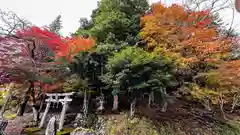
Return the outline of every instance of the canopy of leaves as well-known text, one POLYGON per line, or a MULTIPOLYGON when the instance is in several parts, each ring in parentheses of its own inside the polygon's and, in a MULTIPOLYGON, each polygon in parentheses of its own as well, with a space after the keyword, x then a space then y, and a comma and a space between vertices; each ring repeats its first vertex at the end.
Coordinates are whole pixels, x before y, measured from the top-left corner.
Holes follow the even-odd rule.
POLYGON ((178 79, 183 84, 192 84, 188 86, 189 91, 188 91, 191 96, 204 104, 208 104, 211 102, 217 105, 219 97, 223 97, 225 100, 232 101, 237 92, 239 95, 239 63, 237 59, 237 54, 233 47, 238 44, 235 35, 226 34, 227 32, 218 27, 221 25, 214 14, 212 16, 211 9, 201 10, 189 10, 182 6, 174 5, 166 7, 159 3, 153 4, 153 5, 150 13, 141 18, 142 29, 140 34, 143 39, 147 42, 149 50, 160 54, 163 54, 172 58, 181 66, 187 67, 188 71, 190 72, 190 76, 180 67, 178 79), (234 59, 236 60, 229 60, 234 59))
MULTIPOLYGON (((140 16, 144 14, 148 9, 148 4, 146 0, 103 0, 101 1, 100 1, 98 9, 93 12, 92 19, 92 25, 89 30, 90 31, 90 35, 96 38, 98 43, 99 42, 116 43, 122 41, 126 41, 127 43, 134 44, 136 43, 136 37, 138 34, 140 30, 140 16)), ((80 28, 77 32, 77 34, 81 34, 82 33, 82 29, 80 28)))
POLYGON ((1 82, 7 81, 8 82, 15 81, 19 81, 27 77, 30 77, 30 73, 35 71, 34 70, 32 67, 34 66, 34 62, 29 54, 28 52, 29 52, 27 44, 25 40, 19 39, 12 37, 5 37, 0 40, 0 57, 1 55, 0 62, 0 70, 1 82))
POLYGON ((104 66, 107 60, 106 55, 103 53, 96 51, 92 51, 86 52, 83 51, 74 56, 70 64, 70 69, 73 74, 77 74, 79 78, 83 83, 83 80, 87 81, 87 85, 93 89, 97 89, 105 85, 99 78, 104 72, 105 69, 104 66))
POLYGON ((206 75, 206 81, 209 86, 216 89, 220 89, 228 91, 236 91, 236 90, 240 92, 239 90, 240 86, 240 60, 235 60, 231 61, 228 61, 221 64, 217 70, 214 70, 210 72, 206 75))
POLYGON ((67 92, 73 92, 71 91, 78 92, 82 92, 84 90, 88 89, 88 84, 87 80, 83 80, 80 78, 79 77, 77 74, 75 74, 71 75, 72 76, 66 78, 66 80, 63 84, 63 90, 67 92))
POLYGON ((80 18, 80 22, 79 20, 80 24, 80 26, 75 34, 76 35, 78 35, 82 37, 89 37, 89 35, 91 35, 90 31, 89 30, 93 27, 93 23, 90 19, 90 21, 86 18, 80 18))
POLYGON ((230 38, 226 38, 219 35, 217 30, 214 24, 213 18, 208 10, 200 11, 187 11, 181 6, 177 5, 173 5, 169 7, 164 7, 162 4, 158 3, 152 5, 152 12, 141 19, 141 23, 143 27, 140 34, 141 36, 148 44, 149 49, 154 49, 157 51, 179 59, 186 64, 190 64, 202 62, 213 62, 225 58, 229 55, 231 40, 230 38))
POLYGON ((137 47, 128 47, 117 53, 115 53, 114 57, 110 58, 107 64, 107 73, 101 77, 103 81, 109 85, 114 89, 113 94, 116 94, 120 92, 127 93, 142 93, 152 91, 161 91, 163 94, 167 87, 175 85, 176 81, 174 75, 175 71, 171 60, 164 57, 160 57, 154 53, 150 53, 143 50, 137 47))
POLYGON ((43 61, 50 61, 54 60, 54 56, 58 48, 58 46, 62 46, 65 43, 62 38, 58 35, 46 29, 42 29, 38 27, 34 26, 27 29, 24 29, 20 31, 18 31, 16 35, 21 38, 31 40, 34 42, 35 50, 34 56, 35 54, 35 59, 43 61))
POLYGON ((64 67, 61 67, 55 63, 48 61, 54 59, 54 54, 57 50, 57 46, 63 43, 60 37, 53 33, 52 33, 45 29, 44 30, 37 27, 31 27, 31 28, 18 31, 16 36, 8 36, 1 38, 0 44, 1 44, 0 54, 1 58, 0 62, 1 64, 0 68, 1 82, 9 82, 14 81, 21 82, 28 81, 35 82, 39 82, 43 84, 51 84, 60 80, 61 80, 61 75, 66 75, 66 71, 54 75, 55 78, 46 72, 59 71, 63 71, 64 67))
POLYGON ((236 101, 233 100, 237 100, 234 98, 239 98, 240 90, 240 64, 239 60, 235 60, 231 61, 227 61, 220 64, 218 69, 209 71, 210 72, 199 74, 197 80, 202 80, 205 84, 204 83, 204 88, 198 87, 199 88, 193 87, 196 89, 191 89, 190 93, 196 98, 200 100, 204 100, 202 99, 207 98, 216 104, 216 98, 217 100, 220 95, 223 99, 225 104, 226 102, 231 103, 236 101), (198 94, 202 93, 201 94, 201 95, 198 94))
POLYGON ((38 27, 34 26, 33 26, 28 29, 24 29, 20 31, 18 31, 16 35, 19 37, 31 39, 35 40, 37 46, 38 45, 46 45, 51 49, 56 50, 57 46, 61 45, 62 43, 63 45, 63 42, 60 36, 46 29, 42 29, 38 27))
POLYGON ((209 103, 210 104, 216 104, 218 103, 219 93, 219 92, 213 89, 209 89, 208 87, 200 87, 199 85, 192 83, 188 85, 189 89, 189 92, 191 95, 190 99, 195 100, 203 104, 204 105, 205 105, 209 103))
POLYGON ((78 36, 74 36, 70 38, 67 38, 65 39, 65 43, 58 46, 56 56, 57 58, 61 57, 65 57, 65 59, 69 60, 67 61, 72 60, 72 59, 76 54, 82 51, 86 51, 90 49, 95 45, 95 41, 91 38, 85 38, 87 39, 78 36))
MULTIPOLYGON (((41 76, 38 71, 46 70, 50 68, 54 68, 54 65, 42 62, 39 61, 33 58, 31 54, 33 49, 29 48, 29 44, 34 42, 30 42, 27 40, 14 37, 6 37, 0 40, 0 57, 1 55, 0 62, 1 65, 0 68, 1 81, 6 81, 10 82, 13 81, 22 82, 26 80, 37 81, 37 80, 41 81, 45 80, 46 77, 41 76)), ((34 48, 33 51, 35 51, 34 48)))

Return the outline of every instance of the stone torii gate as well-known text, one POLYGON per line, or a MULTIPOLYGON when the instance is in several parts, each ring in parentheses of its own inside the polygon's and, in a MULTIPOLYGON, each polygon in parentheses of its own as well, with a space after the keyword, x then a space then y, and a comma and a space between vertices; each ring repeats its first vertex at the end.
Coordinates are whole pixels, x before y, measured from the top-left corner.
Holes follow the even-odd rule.
POLYGON ((42 128, 46 119, 47 114, 49 110, 51 103, 57 103, 58 105, 59 101, 62 105, 63 106, 61 114, 60 119, 58 130, 59 131, 61 131, 63 127, 64 122, 65 114, 67 110, 68 106, 72 100, 70 97, 71 96, 75 93, 73 92, 69 93, 47 93, 46 96, 49 97, 45 100, 47 103, 45 110, 40 122, 39 127, 40 128, 42 128), (65 97, 63 98, 58 98, 60 97, 65 97))

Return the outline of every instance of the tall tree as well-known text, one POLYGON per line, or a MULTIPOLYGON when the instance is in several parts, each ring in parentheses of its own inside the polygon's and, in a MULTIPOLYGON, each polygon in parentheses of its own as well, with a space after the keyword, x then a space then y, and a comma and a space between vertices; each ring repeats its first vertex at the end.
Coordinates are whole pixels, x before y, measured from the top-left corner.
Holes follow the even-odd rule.
POLYGON ((62 27, 61 15, 58 15, 54 21, 49 25, 49 31, 57 34, 60 34, 60 31, 62 27))
MULTIPOLYGON (((27 29, 24 29, 16 33, 16 36, 22 39, 26 39, 27 40, 32 41, 31 47, 28 47, 28 52, 26 52, 26 55, 29 56, 31 61, 33 61, 32 68, 35 69, 35 74, 33 73, 34 78, 37 74, 37 78, 32 79, 28 79, 29 83, 30 83, 29 88, 25 94, 24 95, 18 115, 23 115, 25 107, 29 99, 30 96, 32 100, 32 104, 33 112, 37 113, 36 107, 35 104, 35 93, 34 82, 40 81, 40 78, 44 79, 41 76, 39 79, 40 73, 40 71, 44 71, 47 69, 51 69, 53 68, 58 69, 57 64, 50 62, 54 60, 55 53, 57 50, 58 46, 59 46, 64 43, 60 36, 54 33, 47 30, 48 29, 42 29, 34 26, 27 29)), ((34 115, 35 120, 39 119, 38 118, 37 114, 34 114, 34 115)))
POLYGON ((76 86, 81 86, 82 88, 77 90, 84 91, 84 113, 86 116, 88 106, 88 102, 87 97, 90 97, 91 93, 91 91, 98 92, 106 85, 100 80, 100 77, 103 73, 105 68, 104 67, 105 64, 107 60, 105 54, 97 51, 92 50, 88 51, 89 52, 83 50, 83 51, 74 56, 70 64, 70 68, 73 74, 77 74, 77 75, 79 79, 77 82, 76 86))
POLYGON ((209 71, 209 72, 205 74, 205 78, 206 86, 212 89, 217 92, 218 96, 222 96, 221 97, 222 104, 220 101, 220 104, 222 112, 224 112, 223 107, 224 104, 227 104, 232 105, 232 111, 234 110, 235 106, 239 103, 240 97, 240 60, 230 60, 232 61, 227 61, 220 64, 218 69, 209 71))
POLYGON ((166 7, 159 3, 157 3, 152 6, 152 11, 141 19, 142 23, 141 37, 148 43, 148 49, 151 51, 157 52, 162 55, 163 54, 175 59, 178 64, 187 68, 187 70, 192 72, 187 78, 184 70, 179 69, 179 78, 184 78, 182 82, 190 82, 189 89, 190 87, 190 95, 202 102, 207 109, 210 110, 210 103, 217 103, 219 97, 221 109, 222 110, 224 96, 223 92, 226 92, 223 85, 228 83, 233 84, 238 82, 238 80, 234 81, 231 78, 237 79, 238 74, 233 75, 233 71, 238 71, 239 62, 237 61, 226 64, 225 61, 229 59, 235 39, 235 37, 224 34, 216 23, 215 16, 212 14, 210 9, 202 10, 194 10, 190 9, 186 10, 185 6, 173 5, 166 7), (203 75, 209 81, 218 81, 213 85, 208 85, 207 81, 200 81, 203 75), (223 77, 214 77, 218 74, 223 77), (206 77, 207 74, 210 77, 206 77), (230 66, 231 64, 235 65, 230 66))
MULTIPOLYGON (((21 107, 22 109, 21 110, 24 108, 29 98, 28 93, 29 95, 32 90, 33 92, 33 82, 37 80, 38 78, 38 71, 41 63, 37 63, 33 56, 36 48, 34 42, 30 42, 29 40, 20 39, 15 37, 6 37, 0 41, 1 48, 0 51, 0 57, 1 55, 0 64, 1 62, 0 70, 1 82, 6 82, 6 81, 10 83, 13 82, 18 82, 22 83, 26 81, 26 80, 30 82, 29 91, 28 89, 26 93, 26 97, 22 103, 21 107)), ((33 110, 36 110, 35 106, 33 104, 33 110)), ((34 115, 36 119, 34 120, 37 120, 37 116, 35 113, 34 115)), ((22 115, 22 111, 20 111, 21 113, 20 114, 22 115)), ((11 90, 8 91, 11 92, 11 90)))
POLYGON ((129 98, 133 101, 144 93, 150 93, 154 91, 160 94, 163 99, 166 99, 166 93, 167 88, 176 85, 174 65, 170 59, 164 56, 158 56, 157 53, 150 53, 140 48, 136 47, 128 47, 119 52, 115 53, 114 57, 110 58, 106 66, 107 68, 107 73, 102 76, 102 80, 109 85, 113 89, 112 93, 114 97, 116 97, 114 101, 113 110, 117 109, 117 96, 122 93, 130 95, 129 98))
POLYGON ((197 11, 187 11, 181 6, 177 5, 173 5, 169 7, 165 7, 161 3, 157 3, 152 6, 152 12, 142 18, 142 24, 143 28, 140 34, 141 36, 148 44, 149 49, 154 49, 152 50, 158 51, 182 60, 182 63, 188 64, 192 67, 205 65, 209 62, 212 63, 226 58, 229 54, 231 43, 232 42, 231 38, 227 38, 219 34, 214 22, 213 18, 209 10, 197 11))
POLYGON ((93 25, 92 21, 87 19, 88 18, 80 18, 80 22, 79 20, 80 26, 75 34, 76 35, 78 35, 84 37, 89 37, 90 35, 90 33, 89 28, 90 30, 93 26, 93 25))
MULTIPOLYGON (((100 42, 104 42, 111 43, 115 44, 123 42, 126 42, 132 45, 135 45, 137 41, 138 41, 137 36, 140 30, 140 16, 144 14, 148 9, 148 4, 146 0, 103 0, 101 1, 100 1, 98 9, 93 12, 92 19, 93 24, 92 28, 89 29, 90 33, 90 35, 96 38, 98 43, 100 42)), ((81 34, 80 30, 77 33, 81 34)))
POLYGON ((35 42, 36 46, 36 50, 37 50, 34 55, 36 55, 35 59, 41 60, 53 60, 54 58, 54 56, 57 51, 59 46, 65 45, 65 42, 60 36, 53 32, 48 31, 50 30, 40 28, 35 26, 32 26, 31 28, 25 29, 22 30, 17 32, 16 35, 21 38, 33 40, 35 42))
POLYGON ((32 45, 31 44, 29 45, 27 41, 13 37, 4 37, 4 38, 0 40, 0 57, 1 55, 0 62, 1 66, 0 67, 0 74, 1 78, 0 81, 3 82, 7 82, 9 83, 13 81, 17 82, 20 81, 20 82, 24 80, 21 79, 31 78, 32 74, 33 72, 33 74, 37 71, 36 68, 34 60, 30 57, 31 51, 29 51, 35 47, 30 46, 32 45))

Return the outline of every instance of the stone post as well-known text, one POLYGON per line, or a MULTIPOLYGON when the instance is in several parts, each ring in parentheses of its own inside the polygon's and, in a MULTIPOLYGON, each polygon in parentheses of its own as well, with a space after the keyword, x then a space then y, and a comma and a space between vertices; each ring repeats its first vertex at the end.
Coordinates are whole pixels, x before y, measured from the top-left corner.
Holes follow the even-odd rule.
POLYGON ((105 110, 104 105, 104 96, 102 93, 101 96, 97 98, 98 102, 98 106, 97 111, 98 112, 104 113, 102 112, 105 110))
POLYGON ((58 131, 61 131, 63 127, 64 123, 65 115, 68 108, 69 102, 73 101, 71 100, 73 99, 69 98, 69 96, 64 97, 66 98, 60 100, 63 106, 63 107, 60 118, 59 126, 58 131))
POLYGON ((45 109, 44 113, 41 119, 41 121, 39 127, 40 128, 42 128, 44 124, 46 117, 50 107, 51 103, 49 100, 47 103, 47 105, 45 109))

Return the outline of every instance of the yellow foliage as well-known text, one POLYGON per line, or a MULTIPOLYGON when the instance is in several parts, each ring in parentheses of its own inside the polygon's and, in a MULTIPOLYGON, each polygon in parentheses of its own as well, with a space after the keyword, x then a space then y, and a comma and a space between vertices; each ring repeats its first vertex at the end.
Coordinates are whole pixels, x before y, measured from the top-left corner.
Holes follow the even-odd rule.
POLYGON ((218 100, 219 92, 218 92, 214 90, 212 90, 208 88, 200 88, 198 85, 194 84, 190 87, 190 93, 193 97, 193 98, 198 100, 198 101, 202 102, 206 99, 209 99, 213 104, 217 104, 218 102, 218 100))

